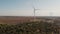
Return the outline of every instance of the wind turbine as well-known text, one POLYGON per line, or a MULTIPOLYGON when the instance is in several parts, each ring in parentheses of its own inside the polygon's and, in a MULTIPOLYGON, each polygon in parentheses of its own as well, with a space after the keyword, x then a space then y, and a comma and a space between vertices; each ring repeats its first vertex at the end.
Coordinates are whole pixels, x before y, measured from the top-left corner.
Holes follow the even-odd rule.
POLYGON ((36 11, 41 9, 37 9, 34 7, 34 3, 36 6, 36 3, 37 5, 36 0, 33 0, 32 4, 33 12, 33 16, 34 14, 33 19, 35 23, 36 19, 36 11))
POLYGON ((36 20, 36 15, 35 15, 37 10, 41 10, 39 9, 37 9, 33 6, 32 5, 33 9, 34 17, 34 23, 36 20))
MULTIPOLYGON (((53 8, 51 12, 50 10, 50 17, 53 17, 53 8)), ((55 8, 54 10, 56 10, 55 8)))
POLYGON ((53 13, 51 11, 50 13, 50 17, 52 17, 53 13))

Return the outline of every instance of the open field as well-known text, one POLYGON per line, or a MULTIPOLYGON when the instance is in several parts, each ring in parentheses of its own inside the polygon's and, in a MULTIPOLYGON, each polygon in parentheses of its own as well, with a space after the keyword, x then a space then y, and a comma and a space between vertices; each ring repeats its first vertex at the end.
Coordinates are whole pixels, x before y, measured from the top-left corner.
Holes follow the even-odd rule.
POLYGON ((16 16, 0 16, 0 34, 60 34, 60 17, 35 17, 35 21, 34 22, 34 17, 28 17, 16 16), (10 24, 11 24, 11 25, 10 26, 10 24))
MULTIPOLYGON (((0 23, 5 24, 5 23, 8 24, 15 24, 27 22, 30 22, 34 20, 34 17, 29 16, 31 17, 27 16, 29 17, 23 16, 0 16, 0 23)), ((38 21, 44 21, 53 22, 51 21, 56 22, 60 22, 60 17, 36 17, 35 20, 38 21)))
POLYGON ((12 24, 22 23, 25 22, 29 22, 29 20, 33 20, 33 17, 20 17, 8 16, 1 16, 0 19, 0 23, 12 24))

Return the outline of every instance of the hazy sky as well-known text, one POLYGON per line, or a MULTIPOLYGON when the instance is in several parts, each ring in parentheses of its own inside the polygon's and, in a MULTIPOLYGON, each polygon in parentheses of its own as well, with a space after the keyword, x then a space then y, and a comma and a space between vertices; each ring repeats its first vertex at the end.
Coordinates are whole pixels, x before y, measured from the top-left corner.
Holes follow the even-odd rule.
POLYGON ((36 10, 36 16, 60 16, 60 0, 0 0, 0 16, 33 16, 34 14, 33 15, 33 10, 32 6, 33 6, 37 9, 41 9, 40 10, 36 10))

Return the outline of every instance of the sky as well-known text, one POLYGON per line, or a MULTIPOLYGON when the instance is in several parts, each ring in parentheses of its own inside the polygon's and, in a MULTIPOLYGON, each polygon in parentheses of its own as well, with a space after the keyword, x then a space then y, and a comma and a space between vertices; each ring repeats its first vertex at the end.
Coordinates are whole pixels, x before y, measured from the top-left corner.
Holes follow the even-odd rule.
POLYGON ((39 9, 41 10, 36 10, 35 13, 36 16, 60 16, 60 0, 0 0, 0 16, 34 16, 34 9, 35 7, 35 9, 39 9), (34 7, 33 9, 33 5, 34 7))

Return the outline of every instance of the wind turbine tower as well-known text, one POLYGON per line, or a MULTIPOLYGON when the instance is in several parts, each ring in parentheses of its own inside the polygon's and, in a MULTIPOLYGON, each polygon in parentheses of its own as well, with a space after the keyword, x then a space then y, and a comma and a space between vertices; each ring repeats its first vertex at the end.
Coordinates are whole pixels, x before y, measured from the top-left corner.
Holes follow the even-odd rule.
POLYGON ((36 11, 41 9, 36 9, 33 5, 33 9, 34 17, 34 23, 36 20, 36 11))
POLYGON ((36 19, 36 11, 41 9, 37 9, 34 7, 34 3, 36 7, 37 3, 37 0, 34 0, 33 3, 33 7, 32 5, 34 15, 34 19, 33 19, 35 23, 36 19))

